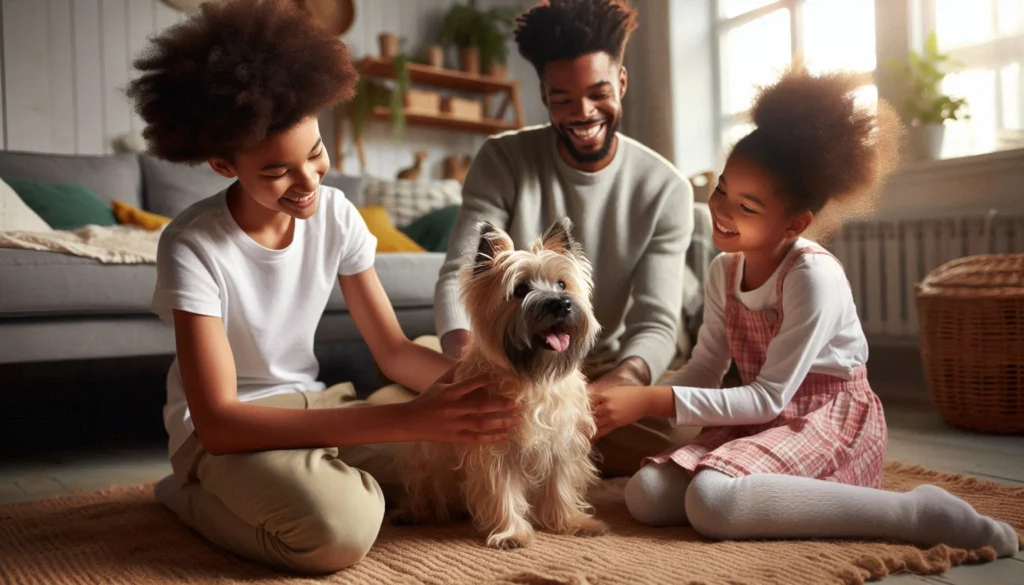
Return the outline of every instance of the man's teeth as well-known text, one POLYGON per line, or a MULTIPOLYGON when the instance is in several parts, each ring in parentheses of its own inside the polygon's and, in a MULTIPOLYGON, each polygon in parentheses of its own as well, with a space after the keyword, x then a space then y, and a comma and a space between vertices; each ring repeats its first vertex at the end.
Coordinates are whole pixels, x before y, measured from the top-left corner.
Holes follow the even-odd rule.
POLYGON ((600 124, 584 128, 577 127, 571 129, 576 136, 583 138, 590 138, 596 136, 600 131, 603 127, 603 124, 600 124))
POLYGON ((313 197, 313 193, 306 196, 297 198, 293 197, 285 197, 290 201, 297 203, 303 203, 309 200, 313 197))

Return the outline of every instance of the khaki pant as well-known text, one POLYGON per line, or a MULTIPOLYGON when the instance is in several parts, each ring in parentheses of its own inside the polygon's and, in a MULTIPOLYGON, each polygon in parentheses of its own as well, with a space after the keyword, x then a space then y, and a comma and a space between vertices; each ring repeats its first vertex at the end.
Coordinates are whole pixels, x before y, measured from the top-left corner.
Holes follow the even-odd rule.
MULTIPOLYGON (((276 567, 307 573, 328 573, 353 565, 364 557, 377 538, 385 510, 385 495, 393 495, 399 487, 393 463, 396 444, 378 444, 337 448, 298 449, 224 455, 208 454, 194 432, 171 458, 174 475, 181 488, 178 514, 183 522, 214 543, 251 560, 276 567)), ((663 419, 649 419, 615 430, 596 444, 600 470, 606 477, 632 475, 639 467, 642 459, 689 440, 698 429, 674 429, 663 419)), ((323 409, 368 404, 385 404, 408 401, 416 394, 396 384, 380 389, 364 401, 356 400, 352 384, 339 384, 320 392, 306 392, 275 396, 253 403, 265 406, 300 409, 323 409)), ((416 343, 441 351, 437 337, 417 338, 416 343)))
MULTIPOLYGON (((194 433, 172 456, 173 473, 181 487, 178 514, 183 522, 215 544, 251 560, 280 568, 309 573, 328 573, 353 565, 364 557, 377 538, 385 510, 385 493, 398 487, 391 455, 396 444, 380 444, 339 448, 297 449, 223 455, 209 455, 194 433)), ((358 404, 351 384, 339 384, 324 391, 281 395, 254 402, 264 406, 303 409, 346 407, 358 404)))

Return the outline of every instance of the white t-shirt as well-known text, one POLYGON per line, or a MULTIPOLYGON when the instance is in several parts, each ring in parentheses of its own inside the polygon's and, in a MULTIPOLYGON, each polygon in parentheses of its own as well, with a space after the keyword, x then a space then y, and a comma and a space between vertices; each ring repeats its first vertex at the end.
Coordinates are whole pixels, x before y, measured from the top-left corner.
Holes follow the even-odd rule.
MULTIPOLYGON (((729 366, 731 358, 726 329, 726 294, 732 294, 749 310, 762 310, 774 307, 777 299, 777 282, 785 260, 768 281, 755 290, 742 292, 740 288, 744 266, 743 258, 738 262, 734 291, 725 291, 731 255, 722 253, 712 261, 705 287, 704 319, 691 360, 666 380, 666 384, 673 387, 676 409, 675 425, 714 426, 765 423, 775 418, 790 401, 808 373, 820 373, 851 380, 854 370, 868 361, 868 347, 848 282, 840 263, 830 255, 806 253, 796 260, 783 282, 782 324, 767 350, 766 362, 752 384, 720 390, 721 381, 729 366)), ((801 247, 815 245, 801 237, 787 256, 787 260, 801 247)))
MULTIPOLYGON (((227 208, 226 190, 194 204, 177 216, 166 228, 160 239, 157 257, 157 282, 151 308, 164 321, 173 322, 173 309, 222 318, 235 363, 239 401, 249 401, 287 392, 324 390, 325 385, 317 379, 320 369, 313 350, 314 334, 333 288, 339 286, 338 275, 353 275, 373 266, 377 242, 353 204, 337 189, 321 185, 317 211, 309 220, 296 220, 293 241, 283 250, 270 250, 258 244, 242 231, 227 208)), ((163 413, 172 455, 193 431, 176 358, 167 376, 167 400, 163 413)))

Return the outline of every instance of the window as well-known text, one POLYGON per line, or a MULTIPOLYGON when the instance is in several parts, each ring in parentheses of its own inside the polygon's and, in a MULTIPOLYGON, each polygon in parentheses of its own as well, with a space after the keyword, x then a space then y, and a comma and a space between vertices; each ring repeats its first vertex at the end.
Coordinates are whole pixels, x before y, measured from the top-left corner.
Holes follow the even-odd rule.
POLYGON ((872 75, 877 66, 875 43, 875 0, 718 0, 718 16, 715 29, 718 45, 719 146, 727 148, 751 130, 747 115, 759 85, 770 83, 798 57, 813 72, 840 69, 862 73, 864 83, 858 91, 858 99, 869 105, 878 99, 872 75))
MULTIPOLYGON (((941 51, 949 54, 952 62, 961 65, 944 78, 943 92, 967 99, 969 119, 947 123, 942 158, 972 155, 1024 145, 1024 0, 718 0, 714 29, 718 54, 717 83, 717 131, 719 151, 729 147, 751 130, 747 115, 758 86, 769 82, 799 57, 813 73, 837 68, 862 74, 864 81, 857 94, 862 103, 870 105, 879 98, 874 75, 889 62, 905 60, 907 48, 921 49, 928 34, 934 30, 941 51), (876 11, 884 21, 898 22, 900 26, 890 26, 882 43, 876 44, 876 11), (892 54, 875 54, 881 50, 892 54)), ((903 95, 882 95, 898 107, 903 95)))
POLYGON ((1024 148, 1024 104, 1021 97, 1024 91, 1021 69, 1024 64, 1024 0, 918 0, 918 31, 922 37, 934 30, 940 51, 947 53, 960 67, 944 79, 943 90, 951 95, 966 98, 970 120, 947 122, 942 157, 971 155, 1008 148, 1024 148))

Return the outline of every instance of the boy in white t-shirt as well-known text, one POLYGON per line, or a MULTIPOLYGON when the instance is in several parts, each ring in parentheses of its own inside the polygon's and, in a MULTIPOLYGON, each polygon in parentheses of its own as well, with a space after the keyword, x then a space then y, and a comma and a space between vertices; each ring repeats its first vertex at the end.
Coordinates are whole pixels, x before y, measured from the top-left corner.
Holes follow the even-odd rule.
POLYGON ((413 440, 486 442, 500 440, 515 422, 508 403, 482 399, 483 378, 450 385, 451 361, 438 352, 412 343, 403 333, 373 267, 376 241, 343 192, 319 184, 330 166, 315 115, 350 96, 357 77, 345 45, 314 24, 289 0, 231 0, 204 5, 200 12, 158 36, 135 65, 141 73, 127 91, 146 126, 145 134, 154 155, 174 162, 205 163, 234 182, 227 189, 186 209, 167 226, 159 245, 153 311, 174 325, 177 357, 169 370, 164 415, 174 476, 158 485, 158 495, 183 521, 211 541, 245 557, 280 568, 316 573, 337 571, 361 560, 376 539, 385 512, 382 487, 396 483, 385 444, 413 440), (420 394, 409 403, 376 405, 355 401, 349 384, 325 389, 313 350, 314 333, 333 287, 339 282, 352 317, 385 375, 420 394))

